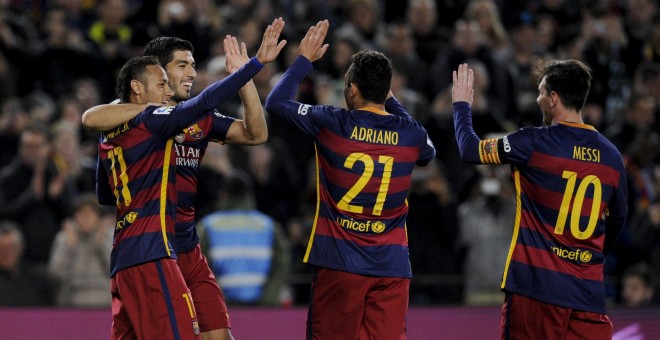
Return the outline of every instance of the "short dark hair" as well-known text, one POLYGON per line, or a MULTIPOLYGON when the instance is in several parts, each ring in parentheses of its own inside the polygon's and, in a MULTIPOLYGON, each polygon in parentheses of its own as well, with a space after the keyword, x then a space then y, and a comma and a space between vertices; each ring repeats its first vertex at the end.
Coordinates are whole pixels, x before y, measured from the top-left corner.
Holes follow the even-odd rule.
POLYGON ((103 209, 101 205, 99 205, 98 201, 95 194, 90 192, 84 192, 75 198, 73 202, 73 210, 78 211, 84 207, 88 206, 95 210, 99 214, 103 214, 103 209))
POLYGON ((648 263, 644 262, 640 262, 630 266, 625 269, 622 277, 624 278, 638 276, 648 287, 654 287, 655 283, 655 277, 653 271, 651 267, 648 263))
POLYGON ((142 56, 133 58, 126 62, 121 69, 118 75, 115 89, 117 97, 121 99, 122 102, 126 103, 130 102, 131 85, 130 85, 132 80, 137 80, 144 84, 146 81, 146 68, 150 65, 160 65, 157 58, 153 56, 142 56))
POLYGON ((174 52, 177 51, 189 51, 194 54, 193 44, 187 40, 176 37, 171 37, 165 36, 163 37, 158 37, 150 41, 146 46, 143 52, 143 56, 156 56, 162 67, 165 68, 168 63, 172 61, 174 52))
POLYGON ((27 133, 35 134, 43 136, 46 141, 50 141, 52 138, 52 134, 51 130, 48 126, 41 124, 37 124, 35 125, 29 126, 22 131, 20 135, 29 134, 27 133))
POLYGON ((0 223, 0 235, 11 234, 13 234, 20 244, 23 244, 24 238, 23 240, 23 235, 21 231, 21 226, 17 223, 13 221, 9 220, 1 220, 0 223))
POLYGON ((590 68, 585 64, 577 60, 551 60, 549 61, 541 62, 535 66, 532 72, 537 78, 539 84, 545 76, 545 89, 549 92, 553 91, 558 94, 564 106, 568 108, 572 108, 579 112, 584 107, 591 85, 592 77, 590 68))
POLYGON ((384 103, 390 90, 392 77, 392 63, 385 55, 379 52, 370 50, 364 50, 357 53, 352 56, 352 63, 348 71, 347 77, 348 83, 356 83, 365 101, 377 103, 384 103))

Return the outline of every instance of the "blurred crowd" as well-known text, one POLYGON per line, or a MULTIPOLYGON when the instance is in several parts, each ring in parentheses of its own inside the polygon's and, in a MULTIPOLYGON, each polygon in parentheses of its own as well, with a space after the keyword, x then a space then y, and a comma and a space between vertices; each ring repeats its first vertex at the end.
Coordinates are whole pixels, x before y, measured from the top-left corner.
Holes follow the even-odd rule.
MULTIPOLYGON (((657 303, 660 273, 660 140, 658 134, 660 106, 660 7, 656 0, 405 0, 396 1, 354 0, 0 0, 0 232, 0 306, 45 305, 92 307, 110 304, 108 263, 114 222, 114 208, 99 206, 94 199, 97 133, 81 128, 81 115, 88 107, 113 101, 114 78, 125 61, 142 53, 145 44, 157 36, 176 36, 193 42, 198 75, 193 87, 196 92, 226 76, 222 40, 226 34, 236 35, 254 56, 265 26, 278 16, 285 18, 286 50, 277 63, 268 64, 254 79, 262 101, 297 54, 297 43, 309 26, 326 17, 330 22, 329 51, 297 93, 301 102, 343 106, 343 77, 352 54, 362 49, 377 49, 391 58, 395 69, 391 90, 409 112, 425 126, 438 151, 431 167, 416 169, 409 198, 410 213, 407 225, 412 268, 411 304, 501 304, 499 285, 511 237, 516 204, 508 167, 468 166, 459 160, 451 116, 451 71, 465 61, 475 70, 474 127, 482 138, 542 124, 536 101, 538 85, 529 72, 539 59, 580 59, 594 70, 594 82, 582 117, 610 139, 623 153, 627 169, 630 207, 627 226, 606 262, 606 284, 611 305, 641 306, 657 303)), ((309 291, 308 268, 302 262, 313 221, 315 205, 314 145, 303 135, 267 115, 269 142, 253 147, 210 145, 202 166, 196 214, 199 220, 224 208, 228 178, 245 173, 255 209, 271 217, 283 232, 285 242, 274 253, 287 258, 277 278, 284 287, 273 305, 307 304, 309 291)), ((237 96, 221 109, 225 115, 243 117, 237 96)))

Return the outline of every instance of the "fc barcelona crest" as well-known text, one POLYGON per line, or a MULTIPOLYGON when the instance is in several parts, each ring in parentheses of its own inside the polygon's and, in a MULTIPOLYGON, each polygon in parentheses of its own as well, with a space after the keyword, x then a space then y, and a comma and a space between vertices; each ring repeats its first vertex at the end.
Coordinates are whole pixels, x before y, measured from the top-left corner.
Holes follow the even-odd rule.
POLYGON ((189 135, 192 139, 196 140, 200 139, 204 137, 204 133, 197 124, 194 124, 185 129, 185 133, 189 135))

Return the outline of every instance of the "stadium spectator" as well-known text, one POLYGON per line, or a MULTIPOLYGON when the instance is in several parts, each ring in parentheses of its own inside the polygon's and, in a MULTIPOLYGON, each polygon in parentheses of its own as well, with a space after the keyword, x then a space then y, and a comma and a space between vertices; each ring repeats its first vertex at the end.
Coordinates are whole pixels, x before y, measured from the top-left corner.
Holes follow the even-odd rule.
POLYGON ((30 124, 30 118, 22 100, 17 97, 13 96, 11 97, 4 97, 2 103, 0 110, 0 160, 4 166, 7 166, 17 154, 21 134, 30 124))
MULTIPOLYGON (((633 231, 633 236, 636 241, 635 245, 638 247, 637 251, 643 256, 642 261, 646 261, 650 264, 653 271, 652 275, 655 277, 660 277, 660 198, 656 198, 647 208, 643 215, 637 217, 639 218, 631 224, 633 231)), ((660 188, 660 166, 656 165, 655 172, 655 184, 656 188, 660 188)))
POLYGON ((380 2, 373 0, 349 0, 343 2, 343 14, 345 21, 335 30, 334 34, 336 39, 353 39, 360 49, 372 49, 376 48, 379 35, 384 34, 383 24, 380 20, 380 2))
POLYGON ((467 305, 490 305, 501 304, 504 297, 501 291, 500 281, 505 265, 508 248, 511 238, 511 229, 515 216, 515 199, 513 189, 507 176, 511 172, 502 168, 494 168, 487 166, 478 166, 481 177, 476 184, 476 189, 473 195, 459 206, 460 243, 465 253, 462 272, 464 276, 463 295, 463 303, 467 305))
POLYGON ((480 26, 477 22, 460 19, 456 22, 449 47, 441 50, 430 69, 431 82, 429 88, 431 92, 426 94, 434 97, 438 94, 450 88, 451 70, 452 66, 468 60, 478 60, 483 66, 482 70, 487 73, 487 77, 481 82, 491 108, 486 114, 493 117, 497 121, 499 117, 505 117, 509 109, 508 93, 510 88, 510 82, 505 68, 499 66, 499 62, 493 57, 493 53, 485 42, 485 38, 480 26))
POLYGON ((294 155, 290 154, 284 142, 278 137, 270 138, 269 143, 243 150, 246 152, 247 170, 251 177, 254 184, 256 204, 259 210, 284 225, 295 212, 296 208, 295 202, 297 190, 301 185, 294 167, 294 155), (269 194, 277 191, 278 195, 269 194))
POLYGON ((126 23, 126 19, 129 14, 127 0, 100 0, 97 5, 98 20, 93 23, 86 33, 86 37, 91 43, 90 48, 94 48, 99 64, 95 77, 101 85, 104 97, 112 96, 112 84, 119 70, 122 66, 131 56, 130 44, 132 33, 131 27, 126 23))
POLYGON ((647 263, 642 262, 633 265, 626 269, 622 276, 621 283, 621 303, 627 307, 646 307, 652 305, 654 301, 655 287, 655 279, 653 271, 647 263))
POLYGON ((198 17, 203 19, 204 15, 197 13, 195 9, 195 3, 181 0, 163 0, 158 2, 157 15, 157 21, 158 32, 153 38, 160 36, 174 36, 191 42, 196 48, 197 57, 201 60, 205 60, 209 55, 209 51, 207 42, 211 40, 211 36, 209 30, 209 23, 195 20, 198 17))
MULTIPOLYGON (((57 169, 66 182, 71 191, 72 195, 75 196, 83 192, 92 192, 95 190, 94 181, 96 170, 96 164, 95 159, 87 155, 81 148, 78 126, 68 121, 61 121, 51 126, 53 151, 52 156, 53 162, 57 169)), ((80 122, 80 116, 78 116, 78 122, 80 122)))
POLYGON ((425 125, 429 118, 429 103, 425 96, 420 92, 410 87, 411 80, 405 70, 399 69, 396 64, 393 64, 392 90, 393 94, 400 102, 414 119, 425 125))
POLYGON ((6 307, 19 306, 47 306, 52 305, 52 285, 47 275, 42 270, 36 270, 28 263, 22 260, 25 243, 22 235, 17 224, 10 221, 4 220, 0 222, 0 306, 6 307))
POLYGON ((199 226, 203 231, 201 237, 213 270, 228 302, 247 305, 282 306, 291 304, 291 289, 288 284, 291 268, 290 245, 280 224, 271 217, 257 210, 254 195, 254 190, 249 175, 239 170, 232 173, 226 180, 226 184, 220 192, 218 210, 206 216, 200 221, 199 226))
POLYGON ((460 274, 461 252, 459 241, 459 223, 457 201, 442 170, 438 161, 433 161, 428 166, 415 168, 411 178, 411 186, 408 198, 409 213, 406 221, 409 246, 411 268, 414 274, 413 281, 417 280, 418 284, 410 287, 410 303, 420 305, 455 304, 460 303, 461 293, 460 274), (443 278, 437 282, 428 281, 433 277, 443 278))
POLYGON ((429 68, 435 60, 437 55, 449 42, 449 33, 441 30, 438 25, 438 10, 436 1, 432 0, 409 0, 406 12, 406 20, 411 27, 415 43, 416 52, 429 68))
POLYGON ((644 133, 649 133, 656 130, 656 119, 655 114, 659 104, 658 99, 645 92, 638 92, 631 95, 625 108, 623 114, 623 118, 619 124, 611 125, 609 129, 604 132, 608 137, 622 153, 628 152, 631 145, 638 135, 644 133))
POLYGON ((56 286, 56 305, 60 307, 110 307, 111 301, 111 296, 108 292, 110 287, 110 254, 112 249, 113 221, 104 217, 104 213, 92 192, 82 194, 75 199, 72 217, 63 222, 61 231, 56 235, 49 263, 49 274, 56 286))
POLYGON ((501 333, 503 338, 558 338, 575 337, 587 339, 612 338, 612 324, 606 314, 603 276, 605 257, 610 252, 624 225, 628 211, 626 179, 622 156, 614 145, 592 127, 584 124, 581 115, 591 84, 591 71, 583 62, 551 60, 537 66, 533 71, 539 82, 537 102, 541 110, 545 127, 521 129, 502 138, 479 139, 472 128, 470 107, 473 100, 474 72, 463 63, 453 74, 452 94, 456 136, 463 161, 473 164, 511 164, 517 201, 512 243, 507 258, 501 286, 505 293, 505 301, 502 311, 501 333), (536 318, 529 315, 544 315, 536 318))
POLYGON ((194 204, 195 210, 195 220, 198 221, 205 216, 216 210, 219 198, 219 192, 225 184, 225 178, 234 171, 235 168, 230 159, 229 154, 229 148, 216 143, 209 143, 206 151, 199 168, 198 175, 198 184, 197 193, 194 204))
POLYGON ((37 267, 45 273, 55 235, 59 230, 62 220, 70 214, 72 196, 65 179, 58 171, 51 156, 50 135, 47 129, 37 126, 28 128, 21 133, 18 155, 0 171, 0 218, 16 221, 22 228, 22 232, 25 242, 25 259, 37 267))
POLYGON ((35 66, 35 61, 45 40, 39 34, 35 21, 30 18, 20 9, 12 7, 6 0, 0 6, 0 52, 6 60, 11 66, 12 77, 5 79, 14 81, 8 84, 6 90, 0 90, 1 91, 16 91, 15 95, 22 96, 30 92, 35 89, 34 81, 40 77, 38 70, 35 66))
POLYGON ((536 36, 533 18, 529 13, 523 12, 516 16, 509 19, 508 26, 508 30, 511 40, 511 47, 509 55, 501 56, 497 61, 506 64, 506 71, 511 80, 513 95, 507 96, 508 109, 505 112, 506 116, 518 126, 522 127, 527 126, 533 126, 539 123, 536 100, 537 94, 537 84, 531 73, 532 68, 540 59, 544 59, 547 56, 535 46, 536 42, 536 36))
POLYGON ((484 36, 484 43, 487 44, 496 59, 500 59, 504 54, 509 53, 510 45, 509 35, 504 26, 501 19, 499 9, 493 0, 471 0, 466 8, 464 16, 467 21, 477 21, 484 36))
MULTIPOLYGON (((424 91, 428 85, 427 78, 428 67, 419 56, 415 49, 415 41, 412 34, 412 30, 409 24, 403 21, 391 23, 387 25, 385 34, 380 39, 379 44, 380 48, 392 61, 394 67, 408 79, 408 86, 417 91, 424 91)), ((421 119, 420 122, 424 123, 421 119)))
MULTIPOLYGON (((65 10, 61 7, 54 6, 45 13, 41 28, 45 45, 38 55, 39 63, 34 63, 31 67, 39 71, 36 76, 47 93, 55 98, 68 93, 71 89, 71 85, 81 78, 88 77, 95 78, 99 73, 98 67, 100 66, 91 44, 85 37, 84 33, 72 27, 68 24, 65 10)), ((103 93, 108 95, 107 91, 103 93)))
POLYGON ((584 51, 582 59, 593 71, 592 89, 589 94, 588 101, 596 103, 604 109, 606 121, 610 122, 614 114, 625 107, 628 86, 626 85, 628 73, 632 74, 635 70, 626 68, 624 49, 628 42, 628 38, 624 31, 623 19, 607 6, 607 2, 595 2, 595 5, 587 10, 581 23, 581 33, 584 46, 584 51))
POLYGON ((625 48, 623 57, 627 70, 632 71, 643 61, 652 61, 659 62, 658 57, 660 57, 660 49, 658 49, 660 42, 660 31, 658 30, 660 11, 660 7, 657 1, 651 0, 625 0, 624 5, 623 24, 627 43, 623 47, 625 48), (652 58, 654 54, 656 59, 652 58))
POLYGON ((318 198, 315 227, 304 261, 313 266, 312 291, 307 324, 307 337, 335 339, 354 338, 405 338, 405 317, 408 306, 408 295, 411 272, 405 233, 405 223, 408 209, 405 202, 414 165, 426 166, 434 156, 435 150, 422 126, 410 117, 394 98, 389 98, 392 72, 391 61, 381 53, 367 50, 355 54, 345 77, 344 93, 348 109, 320 105, 314 106, 293 101, 296 91, 301 81, 312 69, 312 62, 321 58, 329 48, 324 42, 329 24, 325 19, 309 29, 299 46, 300 55, 288 69, 266 100, 266 109, 271 114, 290 123, 313 139, 317 150, 318 198))

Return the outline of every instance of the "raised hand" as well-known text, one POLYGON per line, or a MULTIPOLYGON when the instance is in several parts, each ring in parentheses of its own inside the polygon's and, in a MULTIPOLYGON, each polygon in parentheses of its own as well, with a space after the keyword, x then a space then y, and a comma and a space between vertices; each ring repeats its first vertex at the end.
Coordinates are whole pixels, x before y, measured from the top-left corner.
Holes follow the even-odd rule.
POLYGON ((226 69, 229 74, 231 74, 237 71, 244 65, 249 62, 249 57, 247 53, 247 49, 245 43, 238 44, 237 38, 230 35, 227 35, 223 42, 224 49, 226 57, 226 69))
POLYGON ((459 64, 458 70, 452 72, 453 83, 452 88, 452 99, 453 103, 464 101, 471 105, 472 105, 474 93, 474 87, 473 89, 474 79, 474 74, 472 69, 469 69, 467 63, 459 64))
POLYGON ((310 27, 304 38, 302 40, 299 46, 299 54, 303 56, 312 62, 313 62, 319 59, 324 55, 330 44, 323 44, 325 38, 327 34, 329 26, 328 19, 320 21, 314 26, 310 27))
POLYGON ((283 40, 278 43, 279 38, 285 23, 281 17, 274 20, 272 24, 268 25, 264 33, 261 45, 257 53, 256 58, 260 63, 264 64, 274 61, 286 44, 286 40, 283 40))

